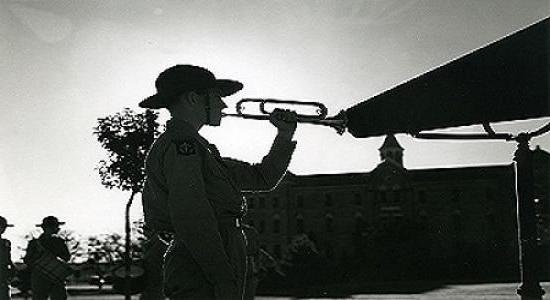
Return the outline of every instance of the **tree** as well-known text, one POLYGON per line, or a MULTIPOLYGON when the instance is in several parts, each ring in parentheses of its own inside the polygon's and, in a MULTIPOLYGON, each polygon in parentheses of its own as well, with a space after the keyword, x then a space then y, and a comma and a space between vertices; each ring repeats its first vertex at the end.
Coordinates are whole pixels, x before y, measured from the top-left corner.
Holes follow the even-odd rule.
MULTIPOLYGON (((131 238, 129 212, 135 195, 141 192, 145 179, 144 160, 149 149, 159 132, 159 126, 157 122, 158 114, 146 109, 143 113, 137 113, 126 107, 123 111, 98 119, 98 126, 94 128, 94 133, 103 148, 108 151, 108 159, 100 161, 97 168, 103 185, 110 189, 114 188, 130 192, 130 196, 126 205, 125 216, 125 252, 123 256, 126 270, 126 274, 130 274, 131 256, 131 238)), ((130 279, 127 275, 126 286, 125 299, 130 299, 130 279)))
POLYGON ((321 284, 325 277, 324 267, 326 263, 318 250, 316 245, 308 235, 304 234, 293 236, 282 260, 283 271, 286 275, 287 282, 292 287, 301 287, 321 284))
MULTIPOLYGON (((117 233, 111 233, 88 237, 86 251, 86 268, 91 268, 95 274, 92 279, 92 283, 98 286, 100 290, 103 284, 110 281, 112 277, 111 271, 118 266, 123 259, 127 248, 123 237, 117 233)), ((132 237, 130 249, 132 258, 143 258, 143 235, 140 231, 140 226, 144 223, 140 221, 136 221, 132 223, 132 237)))

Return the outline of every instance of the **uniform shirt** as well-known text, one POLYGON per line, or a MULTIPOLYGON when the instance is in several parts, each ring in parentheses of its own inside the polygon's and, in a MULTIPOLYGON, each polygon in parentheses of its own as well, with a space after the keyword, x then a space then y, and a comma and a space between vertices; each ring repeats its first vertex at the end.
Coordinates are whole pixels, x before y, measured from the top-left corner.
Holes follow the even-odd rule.
POLYGON ((54 255, 66 261, 69 260, 71 255, 65 242, 62 238, 56 235, 50 235, 42 234, 39 238, 29 241, 25 256, 23 260, 27 264, 31 266, 35 259, 39 258, 42 253, 40 248, 37 243, 38 240, 43 247, 49 252, 54 255))
POLYGON ((149 151, 146 161, 146 173, 147 177, 142 196, 142 200, 146 225, 156 230, 166 230, 174 232, 176 240, 183 242, 209 279, 215 282, 228 279, 232 271, 223 247, 218 228, 218 222, 228 219, 242 216, 244 212, 244 203, 241 192, 245 191, 273 189, 285 173, 296 145, 294 141, 276 138, 270 151, 258 165, 229 159, 220 158, 218 151, 185 121, 171 120, 167 123, 167 129, 155 142, 149 151))

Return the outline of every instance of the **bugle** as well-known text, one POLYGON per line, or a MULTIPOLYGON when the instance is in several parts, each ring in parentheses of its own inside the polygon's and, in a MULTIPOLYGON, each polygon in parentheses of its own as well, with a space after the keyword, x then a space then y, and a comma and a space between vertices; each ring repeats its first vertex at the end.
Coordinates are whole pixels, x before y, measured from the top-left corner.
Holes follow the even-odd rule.
POLYGON ((290 107, 309 107, 315 109, 316 114, 297 114, 297 123, 306 123, 316 125, 320 125, 332 127, 337 133, 341 135, 346 131, 347 119, 344 111, 333 117, 327 117, 328 110, 324 104, 318 102, 274 99, 254 98, 244 98, 236 103, 236 114, 222 113, 222 117, 236 117, 245 119, 264 120, 269 120, 269 114, 273 111, 266 108, 269 105, 275 106, 273 109, 277 108, 295 110, 290 107), (257 105, 258 113, 245 113, 245 105, 251 103, 257 105))

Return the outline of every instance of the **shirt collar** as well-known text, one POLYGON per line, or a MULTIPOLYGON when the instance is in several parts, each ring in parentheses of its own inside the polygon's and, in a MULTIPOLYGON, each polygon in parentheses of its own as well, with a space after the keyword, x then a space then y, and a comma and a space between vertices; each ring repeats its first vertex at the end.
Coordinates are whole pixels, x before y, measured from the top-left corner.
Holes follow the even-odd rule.
POLYGON ((209 145, 208 141, 197 132, 191 124, 184 120, 176 119, 169 119, 166 124, 167 131, 173 132, 179 136, 179 135, 196 138, 199 142, 204 144, 209 145))

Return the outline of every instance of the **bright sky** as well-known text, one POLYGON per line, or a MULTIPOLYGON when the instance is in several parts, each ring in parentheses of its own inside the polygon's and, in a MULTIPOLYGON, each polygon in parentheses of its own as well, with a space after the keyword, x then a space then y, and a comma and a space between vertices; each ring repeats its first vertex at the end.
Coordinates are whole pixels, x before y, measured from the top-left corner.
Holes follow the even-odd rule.
MULTIPOLYGON (((550 0, 511 0, 457 1, 453 0, 287 1, 228 0, 224 1, 185 0, 143 1, 128 0, 106 1, 4 1, 0 1, 0 72, 4 75, 0 84, 0 137, 0 213, 17 226, 4 234, 17 246, 21 246, 20 237, 34 229, 45 215, 56 215, 67 223, 66 228, 83 235, 122 230, 124 206, 129 193, 104 189, 94 168, 106 154, 92 134, 97 118, 117 112, 126 107, 138 109, 137 102, 154 92, 154 81, 159 72, 175 63, 189 63, 207 67, 220 78, 238 79, 246 85, 241 92, 227 99, 229 105, 243 97, 260 97, 321 101, 328 107, 331 115, 550 15, 550 0)), ((355 139, 348 134, 339 137, 330 127, 300 125, 296 137, 299 143, 289 169, 296 174, 370 172, 379 161, 378 148, 384 138, 355 139)), ((515 144, 502 142, 431 142, 398 135, 398 139, 405 149, 405 167, 414 168, 511 163, 515 144)), ((259 161, 268 150, 275 132, 267 122, 223 119, 222 127, 205 129, 202 134, 219 147, 223 155, 252 162, 259 161)), ((498 124, 496 130, 514 132, 538 128, 549 120, 534 120, 512 124, 498 124)), ((550 151, 550 138, 542 136, 531 143, 550 151)), ((133 210, 133 219, 139 218, 141 209, 137 204, 133 210)))

